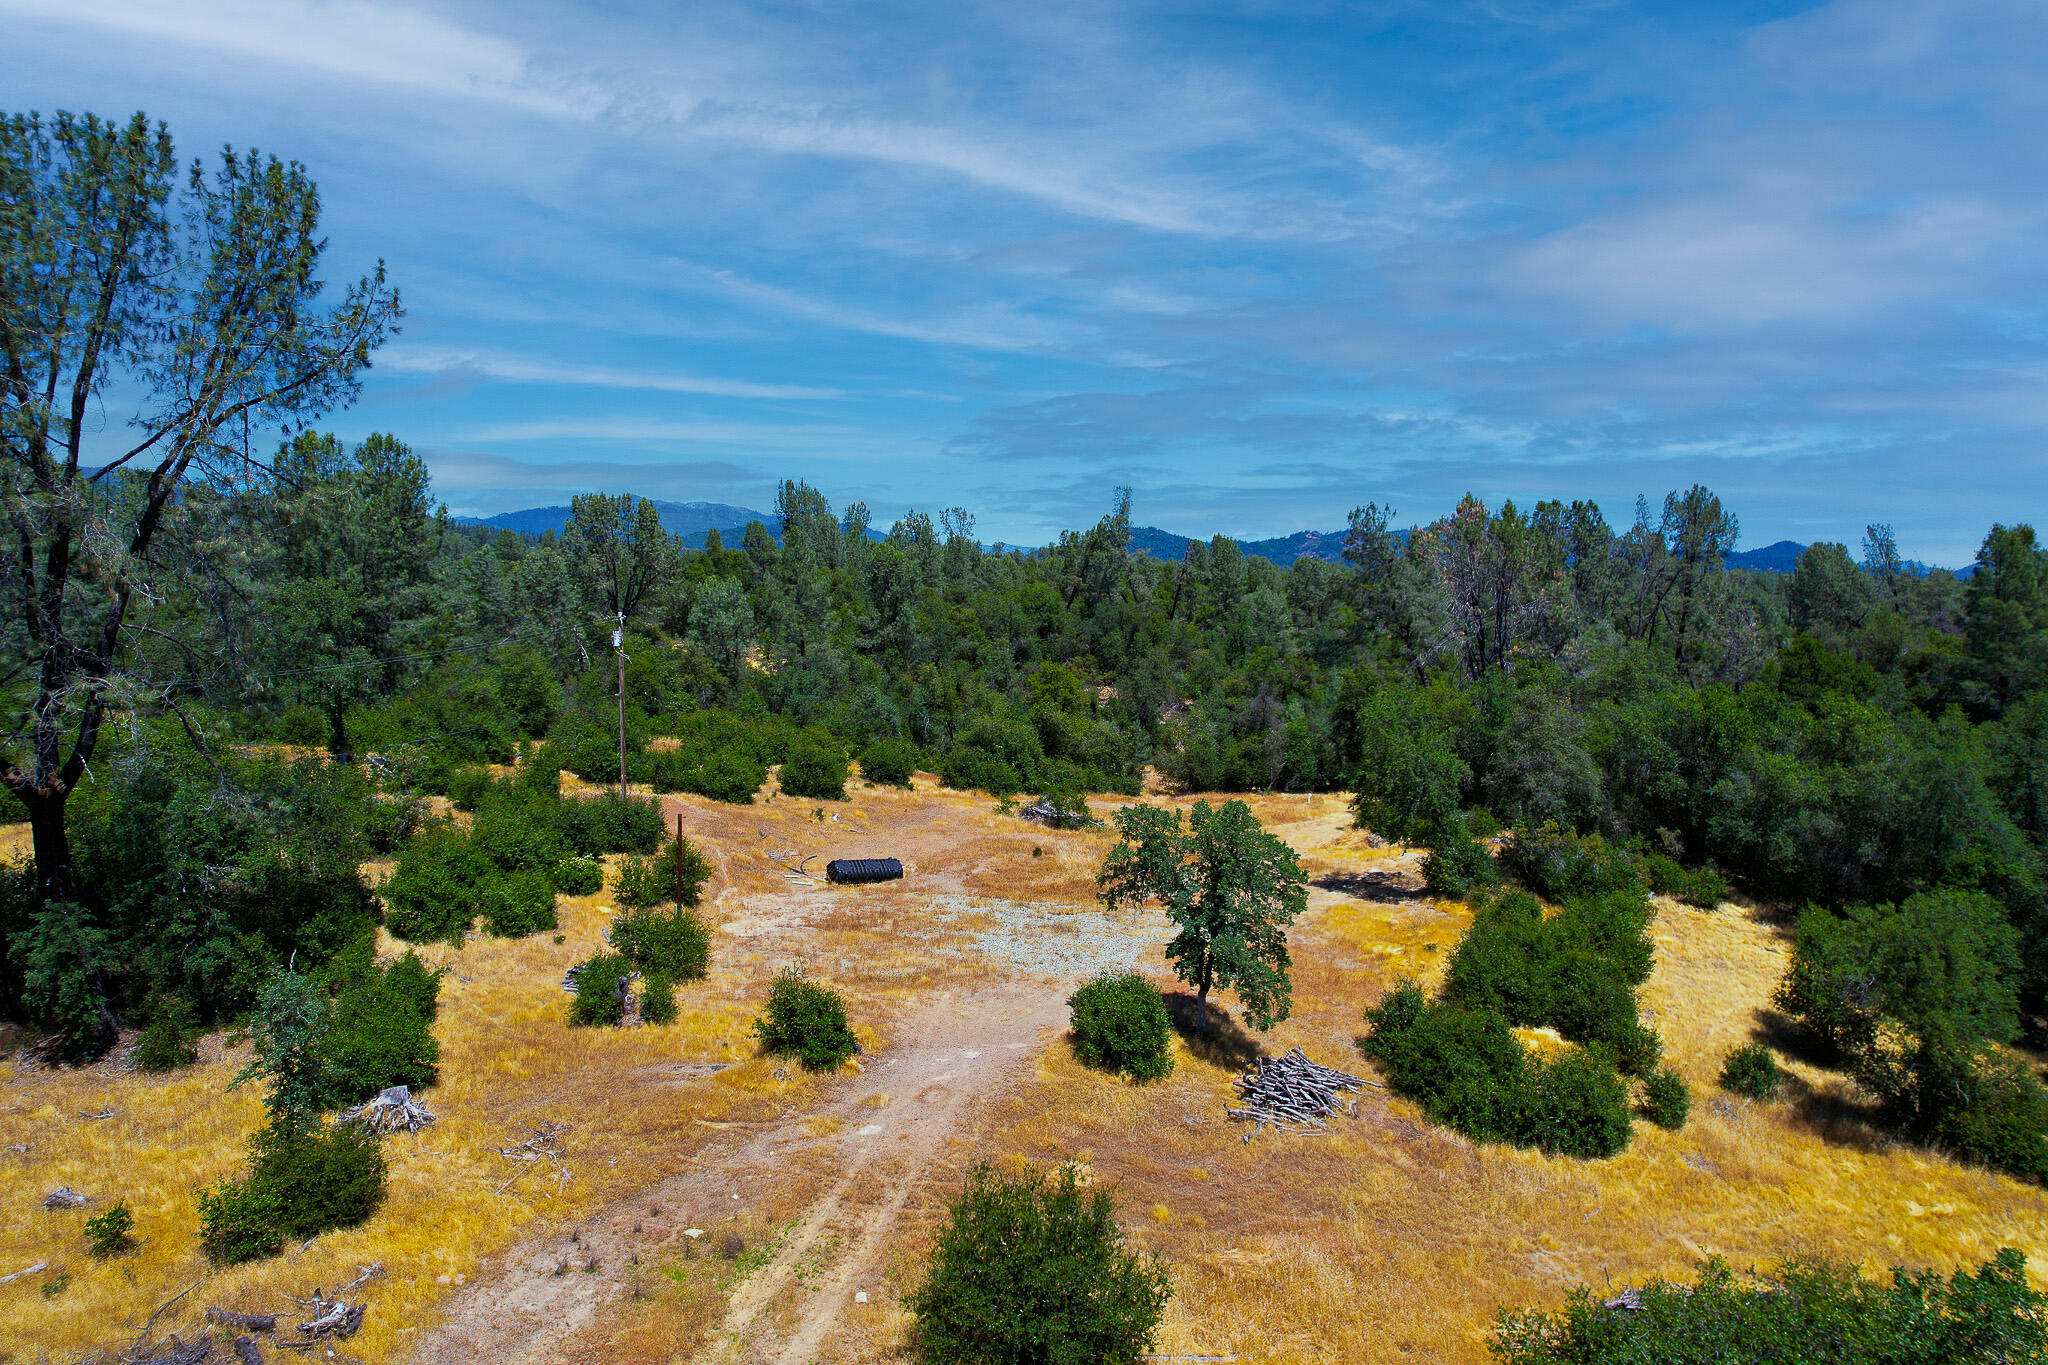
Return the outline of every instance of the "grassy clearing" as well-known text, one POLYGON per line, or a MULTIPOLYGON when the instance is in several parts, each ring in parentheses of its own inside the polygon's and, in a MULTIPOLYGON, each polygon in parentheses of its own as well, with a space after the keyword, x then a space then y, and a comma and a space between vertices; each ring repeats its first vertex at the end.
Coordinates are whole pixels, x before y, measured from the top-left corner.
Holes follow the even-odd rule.
MULTIPOLYGON (((1469 1144, 1375 1091, 1332 1138, 1241 1137, 1221 1113, 1234 1069, 1254 1043, 1370 1073, 1353 1046, 1362 1008, 1402 975, 1434 983, 1470 912, 1414 891, 1413 856, 1367 845, 1336 798, 1258 797, 1252 809, 1300 851, 1316 888, 1294 935, 1296 1017, 1256 1040, 1226 1029, 1215 1042, 1175 1041, 1175 1074, 1141 1087, 1083 1068, 1062 1045, 1043 1049, 1027 1086, 976 1111, 971 1138, 949 1147, 893 1236, 888 1282, 845 1313, 831 1359, 899 1360, 904 1318, 894 1300, 916 1283, 943 1204, 972 1160, 1078 1162, 1092 1179, 1118 1182, 1131 1235, 1170 1261, 1177 1284, 1161 1350, 1277 1360, 1478 1359, 1495 1310, 1556 1301, 1571 1285, 1684 1274, 1712 1251, 1749 1265, 1801 1250, 1950 1270, 2015 1244, 2048 1271, 2048 1194, 1880 1139, 1841 1080, 1793 1057, 1788 1099, 1767 1106, 1731 1101, 1712 1086, 1725 1052, 1773 1025, 1765 1004, 1786 960, 1778 929, 1736 905, 1710 913, 1659 902, 1657 967, 1644 998, 1695 1098, 1692 1119, 1676 1134, 1639 1122, 1628 1153, 1601 1164, 1469 1144)), ((220 1093, 247 1053, 208 1038, 198 1067, 166 1077, 131 1076, 114 1065, 53 1073, 0 1063, 0 1149, 0 1220, 0 1275, 44 1259, 52 1271, 0 1286, 0 1361, 26 1361, 126 1339, 159 1302, 204 1280, 159 1326, 189 1329, 206 1302, 267 1309, 385 1262, 356 1355, 401 1360, 458 1286, 528 1235, 566 1224, 676 1172, 731 1123, 802 1113, 823 1083, 755 1056, 749 1025, 773 971, 796 957, 845 995, 857 1030, 872 1048, 911 1001, 983 984, 1007 970, 971 949, 978 919, 936 920, 933 901, 961 897, 1093 909, 1093 872, 1112 837, 1104 830, 1051 832, 994 814, 988 797, 939 789, 923 777, 911 793, 851 784, 847 804, 775 799, 744 808, 666 797, 717 869, 703 913, 716 930, 711 979, 679 989, 676 1025, 618 1031, 567 1030, 559 973, 600 943, 608 895, 565 899, 562 935, 426 949, 429 964, 452 966, 442 1006, 443 1084, 425 1096, 442 1121, 423 1134, 391 1142, 391 1195, 371 1222, 257 1265, 213 1273, 198 1254, 193 1189, 235 1169, 260 1113, 255 1095, 220 1093), (902 856, 913 873, 905 882, 846 890, 794 882, 768 853, 902 856), (571 1123, 574 1181, 560 1189, 537 1171, 498 1191, 514 1167, 492 1151, 543 1118, 571 1123), (103 1263, 86 1255, 82 1222, 118 1198, 135 1210, 138 1251, 103 1263), (88 1210, 44 1214, 41 1195, 63 1183, 95 1196, 88 1210), (736 1061, 708 1079, 678 1063, 736 1061), (61 1296, 38 1292, 59 1268, 72 1275, 61 1296)), ((794 1153, 788 1188, 637 1270, 633 1295, 576 1344, 582 1359, 636 1364, 695 1358, 747 1267, 715 1244, 728 1231, 759 1248, 823 1179, 794 1153)), ((1178 992, 1152 938, 1142 969, 1178 992)))

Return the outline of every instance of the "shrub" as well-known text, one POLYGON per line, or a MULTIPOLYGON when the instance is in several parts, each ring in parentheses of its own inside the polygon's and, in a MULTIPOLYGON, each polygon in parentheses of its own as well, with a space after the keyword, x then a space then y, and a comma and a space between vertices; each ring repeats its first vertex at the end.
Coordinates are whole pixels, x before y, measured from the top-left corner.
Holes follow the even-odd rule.
POLYGON ((1119 974, 1105 973, 1082 985, 1069 999, 1075 1053, 1084 1064, 1106 1070, 1125 1072, 1138 1081, 1156 1080, 1170 1074, 1174 1066, 1170 1052, 1171 1022, 1159 991, 1146 978, 1134 971, 1119 974))
POLYGON ((330 1091, 324 1098, 333 1105, 360 1102, 391 1086, 405 1085, 416 1090, 434 1085, 438 1078, 439 1046, 429 1028, 437 1007, 439 973, 428 973, 411 952, 383 972, 372 966, 368 977, 344 989, 336 999, 320 1049, 328 1066, 330 1091))
POLYGON ((673 1023, 679 1014, 674 996, 673 984, 668 977, 659 974, 647 976, 643 986, 640 1004, 639 1018, 646 1024, 663 1025, 673 1023))
POLYGON ((1784 1074, 1772 1053, 1760 1044, 1751 1043, 1735 1048, 1726 1057, 1718 1079, 1722 1088, 1753 1100, 1768 1101, 1776 1099, 1783 1084, 1784 1074))
POLYGON ((609 935, 614 948, 635 968, 647 974, 664 976, 671 981, 703 979, 709 968, 709 930, 692 912, 645 909, 630 912, 616 922, 609 935))
POLYGON ((1681 901, 1697 908, 1711 910, 1717 908, 1731 896, 1731 890, 1725 878, 1712 869, 1703 867, 1688 871, 1682 884, 1675 893, 1681 901))
POLYGON ((558 923, 554 888, 548 876, 536 871, 522 871, 489 877, 477 890, 476 904, 490 933, 502 937, 515 938, 555 929, 558 923))
POLYGON ((181 996, 159 997, 152 1008, 150 1021, 141 1034, 131 1058, 134 1069, 146 1073, 163 1073, 192 1064, 197 1060, 196 1042, 200 1033, 192 1008, 181 996))
POLYGON ((277 1191, 246 1178, 240 1181, 224 1179, 212 1187, 199 1191, 197 1198, 201 1224, 200 1240, 203 1251, 217 1265, 235 1264, 278 1254, 284 1242, 277 1191))
POLYGON ((576 987, 570 1010, 570 1023, 577 1026, 616 1026, 623 1022, 625 986, 633 969, 624 957, 611 951, 592 954, 579 966, 576 977, 576 987))
POLYGON ((1496 1011, 1471 1008, 1453 1001, 1431 1002, 1414 983, 1406 981, 1365 1012, 1370 1032, 1360 1040, 1361 1049, 1376 1061, 1393 1090, 1419 1103, 1429 1119, 1480 1141, 1505 1141, 1577 1157, 1609 1157, 1626 1148, 1630 1132, 1627 1088, 1603 1049, 1575 1049, 1550 1064, 1531 1057, 1514 1037, 1506 1020, 1496 1011))
POLYGON ((216 1263, 235 1263, 277 1253, 287 1240, 305 1240, 331 1230, 359 1225, 373 1213, 383 1197, 387 1167, 376 1135, 360 1125, 348 1124, 323 1129, 295 1124, 273 1124, 252 1137, 250 1173, 241 1181, 226 1180, 199 1195, 202 1246, 216 1263))
POLYGON ((1157 1260, 1127 1250, 1109 1193, 1100 1189, 1083 1191, 1071 1166, 1050 1177, 1031 1167, 1011 1177, 984 1165, 973 1168, 934 1251, 929 1274, 907 1301, 916 1319, 912 1335, 924 1360, 965 1365, 1036 1365, 1040 1362, 1131 1363, 1152 1345, 1170 1291, 1170 1280, 1157 1260))
POLYGON ((1689 1114, 1690 1095, 1681 1077, 1671 1068, 1663 1068, 1650 1075, 1644 1083, 1643 1113, 1658 1126, 1671 1130, 1681 1129, 1689 1114))
POLYGON ((514 772, 513 783, 518 790, 535 792, 551 798, 560 798, 561 755, 550 745, 540 744, 532 747, 514 772))
POLYGON ((836 992, 810 981, 800 968, 788 968, 778 975, 771 989, 765 1018, 757 1018, 752 1025, 766 1052, 797 1055, 807 1070, 826 1070, 839 1066, 858 1049, 858 1043, 847 1023, 842 1000, 836 992))
POLYGON ((492 775, 485 766, 467 765, 455 769, 450 773, 446 786, 446 794, 457 810, 476 811, 492 792, 496 784, 492 775))
POLYGON ((1936 1361, 1964 1365, 2039 1359, 2048 1347, 2048 1318, 2042 1297, 2029 1286, 2022 1254, 2006 1248, 1975 1272, 1960 1270, 1945 1280, 1938 1272, 1893 1271, 1889 1280, 1866 1280, 1853 1267, 1814 1262, 1792 1262, 1756 1283, 1738 1282, 1726 1263, 1715 1257, 1703 1267, 1694 1285, 1653 1281, 1632 1292, 1633 1311, 1615 1312, 1604 1306, 1610 1291, 1576 1290, 1563 1308, 1500 1315, 1490 1345, 1498 1365, 1788 1365, 1792 1362, 1855 1362, 1859 1365, 1915 1365, 1936 1361))
POLYGON ((91 1254, 99 1258, 106 1258, 131 1249, 134 1244, 130 1235, 134 1222, 132 1214, 125 1201, 119 1201, 101 1214, 85 1221, 84 1231, 91 1254))
POLYGON ((1953 1155, 2039 1185, 2048 1185, 2048 1095, 2027 1067, 2007 1055, 1987 1050, 1978 1053, 1924 1042, 1910 1062, 1911 1108, 1904 1118, 1911 1135, 1953 1155))
POLYGON ((814 738, 800 744, 790 752, 781 769, 779 781, 781 790, 788 795, 818 799, 843 800, 849 769, 844 753, 835 745, 814 738))
POLYGON ((1510 871, 1535 893, 1555 901, 1595 897, 1618 891, 1641 891, 1643 883, 1634 862, 1626 851, 1609 844, 1597 834, 1581 836, 1548 821, 1535 830, 1516 828, 1502 855, 1510 871))
MULTIPOLYGON (((620 862, 614 874, 614 893, 620 904, 643 909, 673 899, 677 893, 678 858, 675 843, 671 843, 661 851, 645 858, 628 858, 620 862)), ((681 904, 692 907, 700 903, 703 885, 711 873, 711 865, 694 846, 686 840, 681 844, 681 904)))
POLYGON ((1365 1013, 1369 1032, 1360 1042, 1361 1049, 1378 1063, 1391 1088, 1420 1104, 1430 1121, 1451 1127, 1477 1140, 1514 1141, 1523 1128, 1530 1061, 1500 1014, 1428 1000, 1413 982, 1403 982, 1365 1013))
POLYGON ((571 852, 557 826, 565 803, 553 802, 537 795, 508 793, 480 809, 470 829, 470 842, 475 851, 503 871, 548 873, 571 852))
POLYGON ((396 937, 412 941, 447 941, 460 944, 463 933, 477 914, 477 884, 487 872, 487 865, 462 833, 445 824, 429 828, 408 842, 391 877, 378 890, 387 907, 385 925, 396 937))
POLYGON ((1590 1159, 1608 1159, 1626 1149, 1631 1135, 1628 1088, 1614 1068, 1594 1053, 1580 1047, 1550 1062, 1531 1064, 1532 1080, 1520 1129, 1514 1136, 1519 1143, 1538 1147, 1548 1153, 1590 1159))
POLYGON ((1474 892, 1499 885, 1501 878, 1496 862, 1484 844, 1474 837, 1463 823, 1453 823, 1440 838, 1440 842, 1423 858, 1422 871, 1431 894, 1448 899, 1468 899, 1474 892))
POLYGON ((749 804, 766 779, 766 766, 750 754, 733 748, 716 751, 706 756, 699 767, 696 788, 699 793, 714 800, 735 804, 749 804))
POLYGON ((663 833, 663 820, 658 803, 641 798, 620 796, 609 790, 593 798, 561 801, 557 808, 558 828, 574 854, 588 856, 609 853, 650 853, 659 846, 663 833))
POLYGON ((860 754, 859 761, 864 779, 870 783, 909 788, 919 759, 916 748, 910 741, 900 738, 884 738, 870 745, 860 754))
POLYGON ((552 874, 553 888, 559 894, 575 896, 593 894, 603 889, 605 877, 603 864, 594 858, 578 856, 567 858, 556 864, 552 874))
POLYGON ((318 709, 307 705, 293 705, 285 709, 278 721, 275 734, 279 742, 289 745, 313 747, 324 747, 331 737, 329 721, 318 709))
POLYGON ((362 832, 368 851, 385 856, 397 852, 408 838, 420 828, 422 813, 421 803, 416 797, 379 797, 365 805, 362 832))

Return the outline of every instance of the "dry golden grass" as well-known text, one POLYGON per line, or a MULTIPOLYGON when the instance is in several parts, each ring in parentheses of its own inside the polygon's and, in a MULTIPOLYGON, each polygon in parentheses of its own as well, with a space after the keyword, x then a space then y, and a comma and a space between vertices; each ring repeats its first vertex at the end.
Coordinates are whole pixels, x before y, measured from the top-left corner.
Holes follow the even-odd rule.
MULTIPOLYGON (((1058 1047, 1040 1057, 1035 1083, 988 1113, 975 1155, 1013 1162, 1081 1160, 1091 1178, 1116 1183, 1132 1240, 1165 1256, 1177 1284, 1159 1350, 1277 1360, 1485 1359, 1486 1330, 1498 1310, 1557 1303, 1572 1286, 1686 1275, 1709 1253, 1748 1267, 1800 1252, 1823 1252, 1877 1269, 1893 1264, 1957 1268, 2010 1244, 2027 1252, 2038 1284, 2048 1267, 2048 1193, 1883 1139, 1859 1120, 1854 1093, 1840 1078, 1793 1061, 1800 1094, 1773 1106, 1733 1102, 1713 1086, 1723 1055, 1771 1021, 1766 1003, 1786 961, 1779 931, 1737 906, 1710 913, 1659 902, 1658 963, 1645 1000, 1695 1098, 1692 1120, 1674 1134, 1639 1121, 1630 1150, 1611 1162, 1584 1162, 1472 1143, 1424 1123, 1413 1106, 1375 1091, 1328 1138, 1261 1135, 1249 1142, 1222 1117, 1232 1065, 1176 1042, 1176 1074, 1144 1088, 1089 1072, 1058 1047)), ((1320 889, 1293 933, 1295 1017, 1256 1041, 1272 1052, 1299 1044, 1320 1061, 1371 1074, 1354 1044, 1363 1008, 1404 975, 1433 984, 1471 916, 1464 905, 1378 903, 1320 889)), ((1308 817, 1298 798, 1252 800, 1262 819, 1301 849, 1312 876, 1393 870, 1414 860, 1367 848, 1333 813, 1308 817)), ((898 1261, 900 1291, 913 1284, 948 1187, 933 1188, 898 1261)))
MULTIPOLYGON (((210 1039, 202 1065, 169 1078, 0 1066, 0 1143, 29 1146, 0 1156, 0 1274, 45 1259, 73 1274, 68 1290, 45 1300, 41 1274, 0 1287, 0 1361, 52 1357, 124 1339, 155 1306, 197 1279, 206 1281, 161 1324, 190 1327, 204 1302, 271 1308, 381 1259, 389 1271, 353 1350, 370 1360, 402 1358, 454 1290, 525 1236, 574 1221, 691 1163, 725 1123, 804 1111, 819 1082, 778 1080, 747 1031, 769 974, 797 958, 846 994, 858 1030, 871 1045, 922 995, 977 986, 996 969, 966 949, 966 922, 936 923, 928 905, 936 893, 1088 907, 1109 831, 1049 832, 997 814, 985 795, 948 791, 921 774, 912 792, 855 785, 845 803, 768 796, 750 808, 665 797, 716 869, 704 916, 717 927, 712 978, 679 991, 677 1025, 606 1032, 564 1028, 559 973, 601 942, 606 895, 564 900, 562 935, 426 950, 457 973, 443 988, 443 1083, 424 1097, 442 1121, 419 1137, 391 1142, 391 1197, 371 1222, 255 1266, 210 1272, 197 1250, 194 1188, 240 1168, 242 1143, 260 1119, 255 1095, 221 1091, 247 1054, 210 1039), (559 1190, 537 1171, 498 1193, 513 1166, 490 1150, 544 1118, 572 1123, 575 1181, 559 1190), (903 857, 913 873, 904 883, 841 889, 793 881, 769 854, 903 857), (101 1264, 84 1255, 82 1220, 118 1197, 135 1209, 140 1250, 101 1264), (93 1210, 43 1214, 40 1196, 61 1183, 96 1196, 93 1210), (677 1074, 675 1062, 738 1061, 707 1081, 677 1074), (114 1119, 79 1118, 110 1104, 114 1119)), ((1685 1274, 1707 1252, 1752 1265, 1799 1251, 1952 1269, 2014 1244, 2048 1267, 2048 1195, 2015 1182, 1880 1140, 1839 1078, 1794 1061, 1799 1094, 1773 1106, 1728 1103, 1712 1086, 1722 1055, 1761 1027, 1785 957, 1779 931, 1740 907, 1708 913, 1662 903, 1647 1004, 1695 1098, 1692 1120, 1675 1135, 1640 1123, 1631 1150, 1612 1162, 1586 1163, 1467 1143, 1376 1091, 1329 1138, 1242 1137, 1222 1115, 1235 1062, 1231 1035, 1196 1052, 1181 1040, 1170 1080, 1141 1088, 1085 1070, 1059 1045, 1042 1052, 1022 1090, 984 1104, 892 1236, 888 1284, 899 1294, 915 1282, 957 1174, 975 1159, 1080 1163, 1089 1178, 1118 1184, 1130 1235, 1169 1260, 1177 1284, 1160 1350, 1267 1360, 1484 1359, 1485 1329, 1498 1309, 1556 1302, 1572 1285, 1685 1274)), ((1251 796, 1254 813, 1298 848, 1317 888, 1293 936, 1296 1015, 1257 1043, 1365 1071, 1353 1044, 1363 1008, 1403 975, 1435 981, 1470 912, 1414 893, 1413 855, 1369 846, 1336 797, 1251 796)), ((686 1358, 718 1321, 739 1269, 703 1245, 637 1269, 636 1290, 577 1351, 589 1360, 647 1362, 686 1358)), ((905 1317, 888 1293, 847 1311, 837 1359, 899 1359, 905 1317)), ((756 1243, 818 1188, 806 1156, 743 1232, 756 1243)), ((1179 989, 1155 954, 1147 966, 1164 987, 1179 989)))

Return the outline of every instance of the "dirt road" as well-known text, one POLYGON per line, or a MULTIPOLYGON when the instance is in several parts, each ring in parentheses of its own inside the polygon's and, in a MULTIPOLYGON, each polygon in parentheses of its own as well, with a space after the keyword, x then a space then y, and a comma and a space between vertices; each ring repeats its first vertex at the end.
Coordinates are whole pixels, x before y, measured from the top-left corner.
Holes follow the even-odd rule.
POLYGON ((924 1007, 895 1031, 900 1043, 868 1061, 864 1074, 838 1080, 820 1103, 690 1159, 691 1167, 580 1222, 522 1245, 487 1268, 450 1303, 446 1320, 412 1357, 425 1365, 543 1365, 587 1358, 578 1341, 627 1290, 635 1258, 676 1243, 683 1220, 649 1234, 650 1210, 706 1209, 778 1178, 795 1143, 809 1144, 811 1162, 827 1171, 825 1189, 781 1240, 773 1257, 738 1286, 705 1357, 735 1365, 798 1365, 821 1358, 854 1292, 881 1284, 881 1259, 898 1216, 972 1103, 992 1097, 1020 1077, 1030 1056, 1065 1027, 1064 987, 1043 980, 954 994, 924 1007))

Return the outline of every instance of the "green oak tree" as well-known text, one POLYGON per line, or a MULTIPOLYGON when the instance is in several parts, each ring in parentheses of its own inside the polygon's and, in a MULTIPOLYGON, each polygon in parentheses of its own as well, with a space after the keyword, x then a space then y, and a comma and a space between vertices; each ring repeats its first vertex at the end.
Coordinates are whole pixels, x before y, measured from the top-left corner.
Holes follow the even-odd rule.
POLYGON ((1263 1030, 1288 1017, 1291 1007, 1290 964, 1285 929, 1306 907, 1306 877, 1290 847, 1262 828, 1244 802, 1234 800, 1213 808, 1205 801, 1195 802, 1184 829, 1180 813, 1145 804, 1126 807, 1115 815, 1120 838, 1096 874, 1100 897, 1109 909, 1158 901, 1180 929, 1166 949, 1178 975, 1196 988, 1200 1029, 1208 1032, 1207 998, 1214 987, 1236 991, 1254 1025, 1263 1030))

